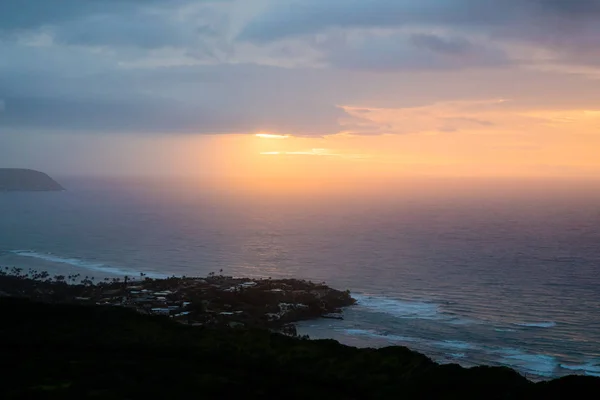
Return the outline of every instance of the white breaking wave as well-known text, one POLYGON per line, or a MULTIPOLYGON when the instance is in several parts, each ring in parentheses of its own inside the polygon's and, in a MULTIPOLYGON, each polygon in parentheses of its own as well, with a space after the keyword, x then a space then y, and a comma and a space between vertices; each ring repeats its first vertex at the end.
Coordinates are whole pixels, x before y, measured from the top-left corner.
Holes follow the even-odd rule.
POLYGON ((353 294, 353 297, 358 301, 358 305, 373 311, 389 314, 399 318, 412 318, 435 319, 439 319, 443 318, 437 304, 418 301, 405 301, 382 297, 369 296, 367 295, 353 294))
POLYGON ((587 375, 593 376, 600 377, 600 363, 595 363, 590 363, 578 365, 572 365, 560 364, 560 367, 568 370, 575 371, 579 371, 583 372, 587 375))
MULTIPOLYGON (((455 340, 433 341, 395 335, 389 335, 374 330, 358 329, 346 329, 342 331, 347 335, 356 336, 361 336, 400 344, 405 343, 418 343, 418 346, 435 347, 443 349, 450 350, 445 356, 451 358, 463 360, 469 358, 465 352, 483 350, 494 358, 500 364, 514 368, 526 374, 533 375, 540 377, 551 377, 555 376, 555 371, 559 366, 558 360, 552 356, 541 354, 534 354, 526 352, 522 350, 511 348, 491 348, 467 342, 455 340)), ((587 375, 591 375, 595 376, 600 375, 600 366, 591 363, 584 365, 576 365, 570 366, 560 365, 560 367, 578 371, 584 371, 587 375)), ((418 349, 420 352, 424 349, 418 349)))
MULTIPOLYGON (((108 265, 103 263, 88 261, 76 258, 63 257, 49 253, 41 253, 29 250, 14 250, 9 253, 24 257, 29 257, 51 262, 65 264, 80 268, 107 273, 115 275, 126 276, 134 276, 139 275, 139 273, 144 271, 137 271, 129 270, 108 265)), ((146 276, 153 278, 163 278, 167 276, 156 274, 152 274, 146 274, 146 276)))
MULTIPOLYGON (((343 333, 353 336, 363 336, 371 338, 386 340, 390 342, 407 343, 419 343, 450 350, 462 350, 462 351, 479 349, 478 345, 473 344, 461 341, 450 340, 442 341, 432 341, 397 335, 381 333, 373 330, 355 329, 345 329, 343 333)), ((451 355, 461 354, 461 356, 456 358, 462 358, 466 357, 464 353, 451 353, 451 355)))
POLYGON ((554 372, 558 365, 558 363, 555 357, 546 355, 526 353, 518 349, 501 349, 493 352, 499 354, 501 357, 500 361, 503 365, 507 365, 527 373, 539 376, 548 377, 554 376, 554 372))
POLYGON ((438 341, 433 343, 437 347, 454 350, 472 350, 477 349, 480 347, 478 346, 467 342, 452 340, 447 340, 443 341, 438 341))
POLYGON ((436 303, 423 301, 414 301, 402 300, 384 297, 373 296, 362 294, 353 294, 351 295, 358 301, 358 306, 369 311, 387 314, 397 318, 408 319, 417 319, 436 320, 455 325, 463 325, 476 323, 476 321, 469 319, 460 317, 452 313, 446 312, 441 309, 441 305, 436 303))
POLYGON ((534 322, 530 323, 526 322, 520 323, 516 323, 515 325, 523 327, 527 327, 546 328, 551 328, 556 326, 556 323, 552 321, 548 322, 534 322))
POLYGON ((410 343, 420 341, 420 340, 415 338, 396 335, 391 335, 379 333, 375 331, 371 330, 355 329, 345 329, 344 332, 345 333, 352 336, 364 336, 372 338, 381 339, 394 342, 403 342, 410 343))

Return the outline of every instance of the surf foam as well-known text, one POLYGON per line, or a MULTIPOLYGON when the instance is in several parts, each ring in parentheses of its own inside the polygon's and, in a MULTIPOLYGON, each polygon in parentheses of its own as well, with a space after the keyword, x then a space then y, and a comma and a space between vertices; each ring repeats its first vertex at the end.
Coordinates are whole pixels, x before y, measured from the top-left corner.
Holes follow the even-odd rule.
MULTIPOLYGON (((55 263, 65 264, 80 268, 121 276, 134 276, 139 275, 140 271, 129 270, 108 265, 103 263, 88 261, 76 258, 58 256, 51 253, 41 253, 30 250, 14 250, 9 252, 18 256, 34 258, 55 263)), ((145 275, 152 278, 164 278, 167 276, 163 275, 149 273, 145 275)))
POLYGON ((475 345, 467 342, 452 340, 447 340, 443 341, 440 341, 434 342, 435 345, 442 348, 454 350, 473 350, 478 348, 479 347, 475 345))
POLYGON ((518 349, 501 349, 496 352, 501 353, 501 363, 531 374, 539 376, 548 377, 554 376, 554 372, 558 364, 555 357, 546 355, 526 353, 518 349))
POLYGON ((391 334, 379 333, 373 330, 353 329, 345 329, 344 332, 345 334, 353 336, 366 336, 372 338, 379 339, 396 342, 404 342, 408 343, 420 341, 415 338, 396 335, 391 334))
POLYGON ((548 321, 550 322, 528 322, 516 323, 515 325, 522 327, 544 328, 551 328, 556 326, 556 323, 552 321, 548 321))
POLYGON ((560 364, 560 367, 572 371, 576 371, 585 373, 587 375, 593 376, 600 377, 600 363, 591 362, 591 363, 576 365, 572 365, 560 364))
POLYGON ((438 304, 416 301, 406 301, 389 298, 357 294, 352 295, 358 301, 358 305, 367 309, 378 312, 389 314, 399 318, 412 318, 435 319, 442 319, 438 304))
POLYGON ((448 324, 457 325, 465 325, 477 323, 477 321, 459 316, 456 313, 441 309, 441 304, 424 301, 416 301, 402 300, 391 298, 367 295, 368 294, 357 294, 353 293, 353 297, 358 301, 358 306, 367 311, 387 314, 397 318, 408 319, 420 319, 441 321, 448 324))

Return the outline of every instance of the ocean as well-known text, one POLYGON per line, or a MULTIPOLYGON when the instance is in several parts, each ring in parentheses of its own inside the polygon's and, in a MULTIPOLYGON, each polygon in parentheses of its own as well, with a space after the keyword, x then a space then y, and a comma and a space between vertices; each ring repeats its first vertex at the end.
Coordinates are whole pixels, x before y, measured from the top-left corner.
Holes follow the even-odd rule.
POLYGON ((110 276, 201 276, 222 270, 227 275, 257 277, 294 277, 327 282, 331 287, 350 290, 359 304, 344 311, 344 320, 324 319, 299 323, 299 333, 316 338, 331 338, 355 346, 404 345, 438 361, 466 365, 507 365, 534 379, 546 379, 575 373, 600 376, 600 184, 591 182, 430 182, 423 184, 397 182, 374 189, 365 187, 337 194, 313 189, 308 193, 251 192, 193 183, 154 180, 59 178, 68 191, 40 193, 0 193, 0 265, 63 274, 78 273, 99 278, 110 276))

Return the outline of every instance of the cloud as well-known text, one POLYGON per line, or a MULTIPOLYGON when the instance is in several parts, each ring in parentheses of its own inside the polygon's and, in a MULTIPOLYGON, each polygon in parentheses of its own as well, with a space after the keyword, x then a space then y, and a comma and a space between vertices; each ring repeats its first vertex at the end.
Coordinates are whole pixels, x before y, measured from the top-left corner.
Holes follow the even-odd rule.
POLYGON ((175 9, 180 9, 184 6, 209 4, 230 3, 235 0, 61 0, 57 1, 37 0, 1 0, 0 5, 0 33, 39 28, 39 27, 61 25, 70 21, 97 16, 113 17, 117 18, 124 15, 135 15, 141 10, 153 10, 157 13, 175 9))
POLYGON ((287 36, 311 33, 334 27, 350 28, 363 27, 398 27, 410 25, 417 26, 424 25, 470 27, 508 27, 543 24, 549 29, 556 29, 556 22, 569 23, 574 20, 578 22, 596 22, 600 15, 600 4, 595 0, 505 0, 500 2, 496 0, 450 0, 446 1, 432 0, 372 0, 367 2, 360 0, 333 0, 325 2, 317 0, 283 0, 277 2, 265 12, 257 17, 241 32, 240 37, 248 40, 263 41, 277 40, 287 36))
POLYGON ((275 151, 261 152, 260 155, 275 156, 308 156, 331 157, 342 158, 346 159, 355 160, 361 160, 366 159, 371 157, 369 154, 351 153, 342 152, 330 149, 322 148, 314 148, 309 150, 291 151, 275 151))
MULTIPOLYGON (((594 2, 522 1, 459 0, 445 1, 388 0, 272 1, 115 0, 97 1, 70 0, 0 0, 0 96, 4 101, 0 130, 141 133, 255 133, 260 131, 299 136, 321 136, 350 131, 362 134, 403 133, 414 129, 373 119, 375 109, 406 109, 453 100, 518 95, 536 103, 596 100, 597 87, 555 72, 537 73, 515 69, 517 64, 548 71, 590 71, 572 63, 592 63, 598 53, 594 48, 596 27, 588 22, 596 17, 594 2), (561 60, 562 64, 539 64, 526 58, 535 53, 525 39, 546 43, 550 50, 542 52, 540 63, 549 58, 561 60), (566 34, 544 35, 552 17, 566 34), (365 105, 363 111, 353 108, 351 116, 337 104, 365 105), (531 17, 536 9, 541 15, 531 17)), ((496 129, 502 122, 462 113, 439 119, 431 129, 442 131, 482 128, 475 120, 491 122, 486 128, 496 129)))
MULTIPOLYGON (((336 30, 397 30, 416 29, 437 31, 441 29, 466 38, 459 41, 439 41, 436 35, 414 36, 413 44, 441 53, 458 52, 468 49, 468 40, 472 37, 485 37, 488 41, 505 46, 531 46, 544 47, 556 60, 570 64, 600 65, 600 55, 597 50, 600 46, 600 2, 596 0, 485 0, 393 0, 333 0, 329 1, 307 0, 283 0, 276 3, 249 22, 239 35, 239 39, 262 43, 279 41, 298 36, 327 35, 336 30)), ((519 63, 529 63, 537 61, 524 57, 519 63)), ((363 57, 373 56, 367 50, 363 57)), ((402 41, 396 51, 402 49, 402 41)))
POLYGON ((0 130, 14 128, 60 132, 103 133, 132 133, 149 134, 190 133, 194 134, 235 133, 255 132, 261 130, 283 132, 298 136, 317 136, 335 133, 340 129, 337 120, 339 112, 336 108, 323 105, 308 106, 298 110, 285 110, 285 107, 276 107, 271 103, 272 99, 255 102, 251 107, 243 102, 233 103, 226 107, 217 107, 213 105, 179 101, 161 98, 130 97, 125 99, 79 99, 20 97, 9 97, 4 100, 5 108, 0 119, 0 130))
POLYGON ((0 38, 21 36, 37 32, 47 34, 53 42, 82 46, 93 46, 134 47, 145 49, 182 46, 193 47, 201 43, 203 39, 213 38, 219 34, 219 29, 227 26, 226 15, 215 5, 231 3, 227 0, 198 1, 168 0, 163 2, 156 0, 143 1, 139 0, 77 1, 66 0, 56 3, 46 1, 26 0, 22 4, 10 6, 3 15, 1 8, 8 6, 3 2, 0 6, 0 38), (1 18, 6 18, 4 25, 1 18))
POLYGON ((550 109, 530 108, 522 104, 517 104, 499 99, 492 100, 439 102, 422 106, 390 109, 374 108, 365 113, 365 108, 342 107, 348 116, 341 121, 345 133, 350 135, 395 134, 399 135, 412 134, 440 134, 460 132, 465 133, 489 135, 521 134, 526 135, 530 132, 544 131, 550 134, 558 132, 565 133, 573 132, 595 134, 600 133, 597 127, 600 122, 600 111, 592 109, 550 109))
POLYGON ((412 43, 417 47, 426 49, 436 53, 451 55, 465 55, 471 53, 474 47, 473 43, 466 39, 462 38, 445 38, 437 35, 420 33, 421 34, 413 34, 410 38, 412 43))
MULTIPOLYGON (((307 76, 297 75, 294 71, 276 68, 242 65, 225 67, 214 65, 149 69, 115 69, 108 65, 93 65, 94 56, 89 54, 91 67, 83 72, 69 65, 69 56, 56 65, 48 64, 39 70, 0 70, 0 93, 6 102, 6 109, 0 121, 0 130, 11 128, 79 132, 85 133, 102 132, 137 133, 251 133, 262 131, 303 136, 318 136, 336 133, 339 129, 338 118, 343 112, 337 108, 331 98, 313 99, 314 89, 318 82, 310 82, 307 76)), ((85 64, 82 53, 79 65, 85 64)))
MULTIPOLYGON (((113 0, 93 1, 71 0, 52 1, 40 0, 1 0, 0 5, 0 31, 11 31, 37 28, 42 26, 59 24, 89 15, 127 13, 143 5, 160 4, 161 0, 113 0)), ((173 4, 177 0, 168 0, 173 4)))
POLYGON ((347 115, 341 122, 345 133, 355 135, 392 134, 429 134, 433 133, 486 130, 499 124, 488 119, 492 116, 496 117, 505 113, 502 100, 494 99, 493 100, 440 102, 416 107, 394 108, 374 108, 370 109, 342 106, 347 115))
POLYGON ((0 96, 7 103, 0 122, 0 132, 17 130, 90 133, 237 133, 263 130, 298 135, 323 135, 337 132, 340 112, 333 101, 314 101, 309 91, 316 86, 288 70, 247 64, 245 60, 264 58, 265 54, 238 54, 227 41, 227 33, 237 17, 231 7, 233 1, 199 1, 181 0, 153 1, 119 0, 97 1, 67 0, 55 3, 42 0, 9 1, 0 3, 0 96), (304 83, 307 89, 294 87, 293 80, 304 83), (286 87, 295 92, 294 97, 280 89, 286 87))
POLYGON ((373 0, 368 2, 357 0, 336 0, 325 2, 314 0, 295 1, 285 0, 275 3, 272 7, 249 23, 240 34, 240 38, 247 40, 260 41, 270 41, 296 35, 316 33, 329 28, 368 28, 397 27, 427 23, 434 24, 461 24, 470 21, 471 15, 478 17, 478 24, 494 21, 500 18, 499 13, 494 13, 480 1, 458 0, 442 2, 434 0, 408 1, 373 0), (471 6, 470 13, 464 13, 471 6))
POLYGON ((480 43, 461 37, 449 35, 415 32, 401 32, 390 34, 383 34, 363 32, 357 37, 339 35, 338 38, 323 40, 318 47, 324 52, 326 61, 331 65, 338 68, 352 68, 377 71, 412 70, 446 70, 470 68, 498 67, 512 63, 502 49, 492 47, 485 43, 480 43))
POLYGON ((171 21, 163 16, 152 13, 139 12, 134 14, 108 15, 93 15, 64 24, 55 30, 54 40, 60 43, 88 46, 135 46, 146 49, 192 44, 203 31, 200 27, 188 29, 182 29, 176 25, 175 21, 171 21))

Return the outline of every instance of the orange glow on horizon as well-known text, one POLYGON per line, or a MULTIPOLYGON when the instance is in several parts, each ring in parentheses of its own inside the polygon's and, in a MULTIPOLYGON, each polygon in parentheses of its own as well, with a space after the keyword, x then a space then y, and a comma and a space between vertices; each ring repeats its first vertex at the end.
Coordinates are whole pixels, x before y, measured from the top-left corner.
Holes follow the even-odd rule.
POLYGON ((259 133, 254 136, 267 139, 287 139, 291 136, 287 135, 272 134, 264 133, 259 133))
MULTIPOLYGON (((345 107, 346 116, 340 120, 342 133, 316 137, 297 136, 268 133, 219 135, 180 136, 168 140, 177 158, 170 165, 172 169, 190 174, 207 175, 231 187, 272 192, 338 191, 343 187, 365 187, 380 182, 409 177, 552 178, 600 178, 600 111, 592 109, 540 109, 517 107, 510 101, 489 100, 437 103, 426 106, 398 109, 345 107)), ((167 141, 159 146, 164 150, 167 141)))

